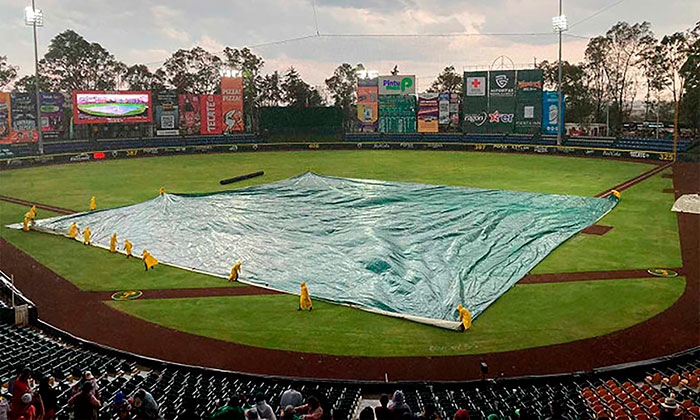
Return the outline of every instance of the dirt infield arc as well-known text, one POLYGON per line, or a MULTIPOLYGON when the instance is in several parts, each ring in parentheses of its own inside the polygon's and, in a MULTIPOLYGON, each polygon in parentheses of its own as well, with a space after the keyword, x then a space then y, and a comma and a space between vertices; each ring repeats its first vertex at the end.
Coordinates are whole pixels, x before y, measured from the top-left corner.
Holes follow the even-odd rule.
MULTIPOLYGON (((101 294, 81 291, 71 284, 4 240, 0 239, 0 262, 3 270, 14 275, 18 287, 38 305, 40 319, 75 335, 105 345, 150 357, 182 363, 258 374, 367 381, 398 381, 409 380, 432 381, 453 381, 480 378, 479 362, 483 359, 489 364, 492 373, 507 376, 537 375, 572 372, 664 356, 700 345, 700 216, 678 213, 683 265, 681 271, 686 277, 686 288, 683 295, 667 310, 640 324, 608 335, 558 345, 492 354, 461 356, 379 358, 336 356, 275 350, 240 345, 181 332, 138 319, 113 309, 103 303, 101 294)), ((678 163, 673 166, 674 189, 677 195, 700 191, 698 165, 678 163)), ((540 275, 527 277, 524 282, 564 281, 562 275, 540 275)), ((605 275, 600 273, 575 273, 579 279, 569 277, 569 282, 605 275)), ((632 270, 608 275, 617 278, 641 274, 632 270)))

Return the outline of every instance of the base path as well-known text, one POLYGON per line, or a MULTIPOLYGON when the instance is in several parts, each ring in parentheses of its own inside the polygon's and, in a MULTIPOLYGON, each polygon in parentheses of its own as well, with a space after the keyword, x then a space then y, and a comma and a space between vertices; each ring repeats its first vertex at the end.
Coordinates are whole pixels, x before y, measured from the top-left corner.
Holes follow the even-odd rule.
POLYGON ((71 210, 39 203, 16 198, 0 195, 0 200, 29 207, 33 206, 33 205, 40 209, 46 210, 61 214, 73 214, 77 212, 71 210))
MULTIPOLYGON (((371 381, 384 381, 386 375, 390 381, 414 380, 423 381, 456 381, 480 378, 479 361, 486 360, 493 375, 514 376, 566 373, 660 357, 698 346, 700 340, 700 215, 677 213, 683 260, 682 272, 686 277, 686 288, 683 295, 667 310, 640 324, 603 336, 557 345, 491 354, 460 356, 372 358, 303 353, 252 347, 194 335, 163 327, 131 316, 113 309, 102 301, 103 296, 98 293, 84 292, 0 237, 0 266, 6 273, 14 275, 17 286, 37 305, 40 318, 48 323, 77 336, 100 344, 146 356, 182 363, 259 374, 286 376, 371 381), (118 335, 110 326, 120 326, 118 335)), ((700 191, 697 175, 700 165, 676 164, 673 171, 676 195, 700 191)), ((633 270, 628 275, 645 277, 633 270)))

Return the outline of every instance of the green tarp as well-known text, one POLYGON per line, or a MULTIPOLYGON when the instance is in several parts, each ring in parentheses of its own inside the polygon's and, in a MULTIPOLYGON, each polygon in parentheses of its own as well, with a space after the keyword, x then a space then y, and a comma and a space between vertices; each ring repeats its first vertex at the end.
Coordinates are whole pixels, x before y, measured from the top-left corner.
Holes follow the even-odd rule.
POLYGON ((312 297, 450 328, 458 327, 457 305, 462 304, 477 317, 563 241, 595 222, 617 204, 614 198, 598 198, 336 178, 307 173, 300 176, 272 183, 225 192, 199 195, 166 194, 140 204, 37 221, 36 230, 67 236, 72 221, 82 228, 90 226, 94 246, 108 247, 111 234, 117 232, 121 244, 127 237, 134 245, 134 254, 140 254, 143 247, 163 263, 225 277, 237 260, 243 261, 241 281, 298 295, 300 281, 307 281, 312 297))

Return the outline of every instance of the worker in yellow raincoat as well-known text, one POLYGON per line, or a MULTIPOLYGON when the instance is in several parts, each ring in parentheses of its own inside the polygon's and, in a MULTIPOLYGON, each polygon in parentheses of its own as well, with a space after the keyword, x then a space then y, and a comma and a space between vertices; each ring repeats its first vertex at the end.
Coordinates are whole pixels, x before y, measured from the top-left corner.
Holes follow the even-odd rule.
POLYGON ((621 193, 618 191, 613 189, 611 192, 611 194, 617 198, 619 201, 621 198, 621 193))
POLYGON ((460 304, 461 305, 458 305, 459 318, 462 323, 463 330, 466 331, 471 327, 472 323, 472 316, 470 312, 460 304))
POLYGON ((30 212, 26 212, 28 213, 25 213, 23 221, 23 229, 26 233, 27 232, 30 230, 30 224, 33 220, 31 216, 30 212))
POLYGON ((158 262, 148 251, 144 249, 142 253, 142 258, 144 262, 145 268, 146 272, 147 271, 152 268, 158 264, 158 262))
POLYGON ((311 302, 309 291, 306 285, 306 282, 301 282, 301 289, 299 309, 297 310, 304 310, 309 309, 307 310, 312 311, 312 300, 311 302))
POLYGON ((84 244, 86 245, 90 245, 90 240, 91 232, 89 227, 86 227, 83 232, 84 244))
POLYGON ((133 245, 129 240, 125 240, 124 245, 124 249, 126 253, 127 258, 128 258, 132 256, 132 251, 133 245))
POLYGON ((78 233, 80 233, 80 232, 75 222, 73 222, 70 227, 69 232, 69 238, 74 239, 75 239, 78 233))
POLYGON ((89 211, 93 211, 96 210, 96 197, 94 196, 92 196, 90 200, 89 207, 89 211))
POLYGON ((110 240, 110 252, 112 253, 116 253, 117 249, 117 236, 116 231, 112 236, 110 240))
POLYGON ((163 195, 165 192, 164 186, 163 188, 162 186, 159 190, 159 195, 163 195))
POLYGON ((229 276, 228 279, 229 282, 236 282, 238 279, 239 275, 241 271, 241 261, 238 261, 232 268, 229 276))
POLYGON ((37 216, 37 212, 36 205, 34 205, 30 208, 30 212, 31 214, 33 219, 35 219, 37 216))

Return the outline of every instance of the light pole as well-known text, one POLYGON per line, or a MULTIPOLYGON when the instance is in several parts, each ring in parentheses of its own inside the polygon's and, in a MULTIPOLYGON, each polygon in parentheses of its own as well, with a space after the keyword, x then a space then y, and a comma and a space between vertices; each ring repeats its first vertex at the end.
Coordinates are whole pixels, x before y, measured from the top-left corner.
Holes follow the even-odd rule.
POLYGON ((38 51, 37 32, 37 27, 43 26, 43 12, 35 7, 35 0, 32 0, 32 6, 25 8, 25 24, 28 26, 32 26, 33 30, 35 69, 35 84, 36 106, 36 112, 37 116, 36 125, 38 136, 38 146, 39 154, 44 154, 43 143, 42 122, 39 83, 38 51))
POLYGON ((562 145, 562 134, 564 127, 564 123, 562 109, 562 73, 563 69, 562 60, 562 33, 568 29, 568 25, 566 17, 562 11, 562 0, 559 0, 559 15, 552 18, 553 29, 558 33, 558 84, 557 88, 558 94, 558 120, 557 145, 562 145))

